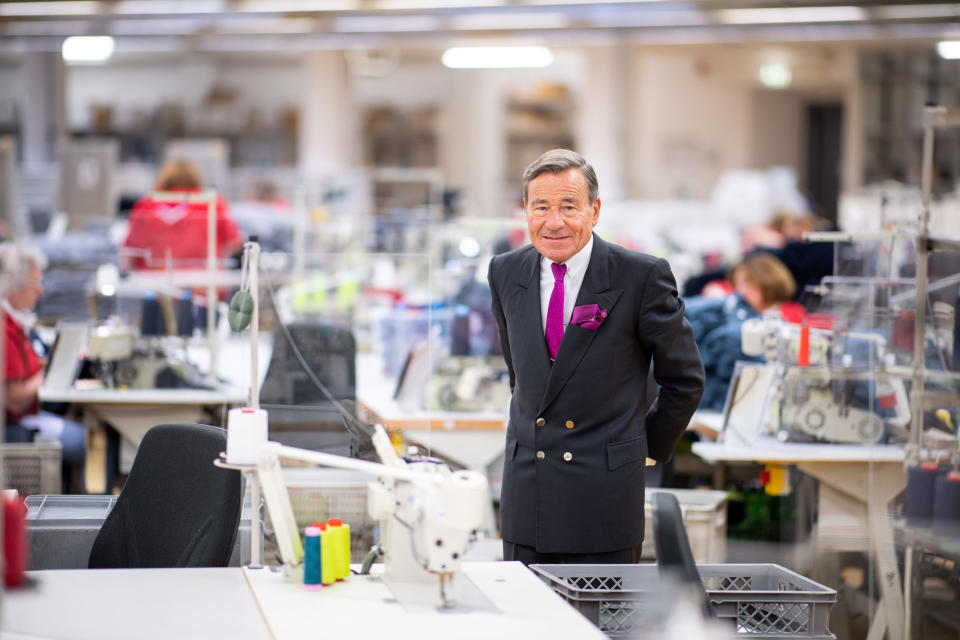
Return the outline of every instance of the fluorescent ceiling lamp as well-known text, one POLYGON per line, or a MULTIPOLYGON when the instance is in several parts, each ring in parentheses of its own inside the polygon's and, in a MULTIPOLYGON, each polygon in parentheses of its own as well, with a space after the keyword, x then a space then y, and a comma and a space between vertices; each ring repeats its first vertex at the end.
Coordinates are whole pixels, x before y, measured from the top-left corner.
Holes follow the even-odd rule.
POLYGON ((960 16, 960 11, 957 4, 935 5, 924 4, 916 5, 895 5, 874 7, 870 9, 871 15, 876 18, 887 20, 930 19, 955 17, 960 16))
POLYGON ((18 20, 8 22, 2 33, 8 36, 53 36, 64 37, 86 31, 89 27, 88 20, 18 20))
POLYGON ((554 57, 550 49, 539 46, 492 46, 488 47, 454 47, 445 51, 442 56, 442 62, 447 68, 462 69, 501 68, 531 68, 546 67, 552 64, 554 57))
POLYGON ((338 32, 355 33, 410 32, 422 32, 439 30, 441 23, 437 16, 423 15, 395 15, 393 16, 346 16, 335 18, 333 22, 333 30, 338 32))
POLYGON ((341 11, 357 9, 357 0, 240 0, 233 9, 240 12, 265 13, 310 12, 318 12, 341 11))
POLYGON ((781 63, 767 63, 760 66, 758 72, 758 76, 762 84, 767 87, 773 89, 782 89, 790 86, 792 78, 790 68, 781 63))
POLYGON ((97 1, 50 1, 48 2, 0 2, 0 16, 55 16, 78 15, 90 15, 99 13, 101 2, 97 1))
POLYGON ((110 7, 115 14, 145 15, 194 14, 201 14, 222 12, 226 9, 224 0, 193 0, 186 2, 179 0, 120 0, 110 7))
POLYGON ((513 29, 558 29, 568 27, 571 20, 567 14, 558 12, 527 12, 523 13, 507 12, 495 12, 493 13, 470 13, 452 17, 450 24, 454 30, 490 30, 513 29))
POLYGON ((133 36, 152 35, 181 35, 196 32, 200 27, 209 25, 206 21, 202 22, 192 18, 175 18, 165 19, 152 18, 148 19, 133 19, 113 20, 110 30, 113 35, 133 36))
POLYGON ((68 63, 102 63, 111 57, 114 51, 115 45, 114 39, 109 36, 70 36, 64 40, 61 51, 63 60, 68 63))
POLYGON ((716 11, 716 16, 721 22, 729 24, 766 24, 791 23, 846 22, 865 20, 866 14, 862 8, 851 6, 826 6, 824 7, 797 7, 775 8, 739 9, 729 9, 716 11))
POLYGON ((945 59, 960 59, 960 40, 944 40, 937 43, 937 51, 940 56, 945 59))
POLYGON ((225 34, 301 34, 313 32, 316 26, 313 18, 306 18, 245 16, 238 18, 226 18, 217 21, 215 25, 218 31, 225 34))

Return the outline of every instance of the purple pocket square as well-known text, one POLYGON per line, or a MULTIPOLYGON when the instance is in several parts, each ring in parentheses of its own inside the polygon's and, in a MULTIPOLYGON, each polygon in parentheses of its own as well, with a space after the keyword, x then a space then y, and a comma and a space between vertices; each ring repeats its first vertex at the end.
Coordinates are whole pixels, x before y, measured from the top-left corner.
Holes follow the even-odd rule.
POLYGON ((600 309, 597 304, 592 304, 588 305, 583 305, 575 307, 572 314, 571 323, 589 330, 597 330, 606 318, 608 313, 606 309, 600 309))

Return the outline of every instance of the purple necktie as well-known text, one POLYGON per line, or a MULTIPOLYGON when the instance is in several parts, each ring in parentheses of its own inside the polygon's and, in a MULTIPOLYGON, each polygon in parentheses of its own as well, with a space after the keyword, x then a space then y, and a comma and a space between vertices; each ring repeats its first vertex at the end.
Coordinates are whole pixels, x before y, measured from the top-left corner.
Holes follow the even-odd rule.
POLYGON ((549 302, 545 330, 545 337, 550 359, 555 360, 563 335, 563 324, 564 292, 563 281, 567 267, 563 264, 552 263, 551 266, 555 281, 549 302))

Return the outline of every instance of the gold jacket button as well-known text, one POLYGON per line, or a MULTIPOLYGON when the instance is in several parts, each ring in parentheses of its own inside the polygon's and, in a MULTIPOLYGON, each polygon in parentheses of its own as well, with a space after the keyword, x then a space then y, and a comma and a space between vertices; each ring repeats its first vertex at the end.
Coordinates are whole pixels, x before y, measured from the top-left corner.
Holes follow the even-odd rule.
POLYGON ((543 460, 545 457, 545 453, 541 450, 536 452, 536 456, 538 460, 543 460))
POLYGON ((573 421, 571 420, 567 420, 565 423, 565 427, 568 429, 572 429, 575 426, 573 421))
POLYGON ((537 419, 535 423, 537 427, 543 427, 545 424, 545 419, 541 417, 537 419))
POLYGON ((563 457, 564 461, 569 462, 573 459, 573 457, 572 453, 568 452, 564 452, 563 457))

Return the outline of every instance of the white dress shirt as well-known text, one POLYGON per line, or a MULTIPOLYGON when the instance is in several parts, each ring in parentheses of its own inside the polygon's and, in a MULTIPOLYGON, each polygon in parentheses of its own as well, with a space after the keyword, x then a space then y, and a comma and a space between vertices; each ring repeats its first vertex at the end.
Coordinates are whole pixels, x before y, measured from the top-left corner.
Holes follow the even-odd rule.
MULTIPOLYGON (((583 248, 566 261, 567 269, 564 278, 563 328, 565 332, 569 322, 592 254, 593 238, 592 233, 589 240, 583 248)), ((549 303, 554 285, 554 278, 551 266, 553 262, 545 257, 541 257, 540 270, 540 296, 542 316, 542 328, 545 332, 549 303)))

